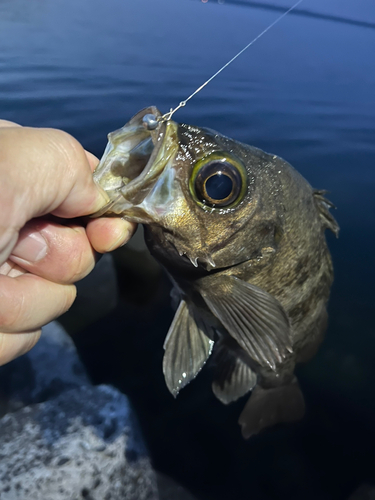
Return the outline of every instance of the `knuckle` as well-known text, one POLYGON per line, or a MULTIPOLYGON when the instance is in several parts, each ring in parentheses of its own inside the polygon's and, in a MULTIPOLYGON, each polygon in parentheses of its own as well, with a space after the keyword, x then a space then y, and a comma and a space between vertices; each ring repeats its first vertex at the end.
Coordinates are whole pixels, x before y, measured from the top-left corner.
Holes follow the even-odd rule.
POLYGON ((57 153, 62 159, 65 165, 70 167, 71 175, 75 175, 75 171, 74 167, 77 163, 77 159, 82 159, 86 160, 86 158, 83 147, 81 145, 75 138, 66 132, 61 130, 55 129, 48 129, 51 147, 53 151, 57 153))
POLYGON ((74 153, 83 148, 79 143, 73 136, 66 132, 62 130, 58 129, 48 129, 53 146, 54 145, 58 147, 65 147, 68 154, 74 153))
POLYGON ((57 224, 48 226, 45 230, 43 234, 48 241, 48 252, 44 261, 40 261, 33 269, 36 273, 41 275, 46 279, 62 284, 66 284, 73 283, 81 279, 89 273, 93 267, 95 262, 93 250, 86 234, 85 228, 76 225, 68 226, 61 226, 57 224))

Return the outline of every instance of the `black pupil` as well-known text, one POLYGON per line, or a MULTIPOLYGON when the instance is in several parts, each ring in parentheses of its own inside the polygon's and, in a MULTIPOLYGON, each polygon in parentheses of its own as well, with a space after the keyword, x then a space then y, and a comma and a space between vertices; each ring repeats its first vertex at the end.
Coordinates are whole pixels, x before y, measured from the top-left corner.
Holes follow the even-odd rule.
POLYGON ((207 194, 211 199, 216 200, 223 200, 229 196, 232 192, 233 188, 233 182, 231 178, 221 172, 218 172, 207 179, 205 185, 205 189, 207 194))
POLYGON ((194 179, 194 184, 193 188, 196 196, 204 205, 217 208, 229 207, 238 200, 243 185, 240 171, 237 166, 226 160, 222 161, 214 159, 213 161, 207 162, 201 165, 194 179))

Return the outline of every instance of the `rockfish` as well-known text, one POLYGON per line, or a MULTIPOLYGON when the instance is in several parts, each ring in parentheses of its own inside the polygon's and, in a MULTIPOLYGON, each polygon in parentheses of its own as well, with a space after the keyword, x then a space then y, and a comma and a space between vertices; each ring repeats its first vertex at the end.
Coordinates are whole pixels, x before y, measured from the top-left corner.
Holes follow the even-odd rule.
POLYGON ((326 307, 333 278, 332 264, 324 233, 327 227, 337 236, 339 228, 329 209, 332 205, 324 196, 325 192, 314 190, 304 178, 283 159, 228 138, 214 131, 161 119, 161 114, 154 106, 137 113, 123 128, 109 134, 109 143, 94 175, 95 180, 108 194, 110 202, 99 214, 116 215, 144 225, 146 242, 150 251, 166 270, 173 283, 173 297, 178 307, 164 344, 163 370, 168 388, 174 396, 196 376, 212 354, 214 370, 212 391, 225 405, 252 391, 239 420, 245 438, 273 424, 298 420, 304 413, 304 400, 294 373, 295 363, 307 360, 314 355, 322 339, 327 323, 326 307))

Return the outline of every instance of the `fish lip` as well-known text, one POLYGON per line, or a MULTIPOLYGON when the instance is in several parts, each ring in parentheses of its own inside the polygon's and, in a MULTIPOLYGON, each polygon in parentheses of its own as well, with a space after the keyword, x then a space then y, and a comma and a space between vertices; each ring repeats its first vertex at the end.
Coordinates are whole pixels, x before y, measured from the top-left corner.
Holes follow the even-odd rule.
MULTIPOLYGON (((163 154, 168 148, 168 144, 176 149, 178 145, 175 136, 178 125, 174 122, 161 120, 162 114, 154 105, 140 111, 134 116, 121 128, 108 134, 108 144, 100 161, 93 174, 94 181, 105 191, 109 199, 108 203, 101 209, 91 216, 95 218, 104 215, 120 215, 129 220, 135 217, 130 210, 141 203, 162 172, 169 159, 167 154, 164 160, 163 154), (140 147, 148 142, 148 147, 153 146, 149 158, 146 153, 142 158, 147 161, 139 173, 131 178, 125 176, 132 168, 131 155, 140 147), (159 122, 155 130, 148 130, 143 121, 144 116, 151 113, 159 122), (120 165, 120 169, 117 173, 114 169, 116 162, 120 165)), ((142 222, 139 208, 136 222, 142 222)))
POLYGON ((149 159, 143 171, 135 178, 120 190, 125 199, 131 200, 134 205, 139 205, 145 198, 163 171, 166 166, 174 157, 178 149, 178 144, 177 131, 178 125, 172 121, 161 122, 155 132, 157 132, 156 143, 149 159))

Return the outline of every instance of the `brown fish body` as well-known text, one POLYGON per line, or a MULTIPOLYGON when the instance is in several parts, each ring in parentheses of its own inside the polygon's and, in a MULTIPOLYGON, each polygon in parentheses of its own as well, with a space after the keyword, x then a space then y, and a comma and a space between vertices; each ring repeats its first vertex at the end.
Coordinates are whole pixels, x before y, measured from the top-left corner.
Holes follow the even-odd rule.
POLYGON ((326 327, 326 306, 333 277, 331 260, 323 232, 328 227, 337 234, 338 226, 328 210, 330 205, 321 192, 315 191, 301 175, 282 159, 225 137, 215 132, 172 122, 162 123, 144 139, 144 116, 147 112, 159 115, 154 107, 137 114, 125 128, 132 139, 131 149, 109 158, 116 147, 104 156, 94 176, 113 199, 108 211, 145 224, 146 242, 151 252, 166 269, 175 285, 175 293, 181 302, 167 337, 163 367, 168 387, 174 395, 198 373, 213 350, 215 369, 213 391, 222 402, 228 403, 254 389, 240 420, 245 438, 276 422, 296 420, 303 414, 303 399, 293 374, 295 363, 307 360, 316 351, 326 327), (139 175, 129 180, 126 173, 134 170, 134 157, 141 166, 139 175), (146 153, 136 156, 134 145, 146 153), (137 135, 141 135, 142 147, 137 146, 137 135), (113 182, 114 172, 119 174, 113 182))

